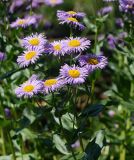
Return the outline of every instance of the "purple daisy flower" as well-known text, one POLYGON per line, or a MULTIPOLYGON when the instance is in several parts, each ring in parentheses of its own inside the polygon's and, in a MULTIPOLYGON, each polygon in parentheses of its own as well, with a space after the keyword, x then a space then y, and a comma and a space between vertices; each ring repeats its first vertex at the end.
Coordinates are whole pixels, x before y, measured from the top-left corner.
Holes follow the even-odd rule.
POLYGON ((63 3, 63 0, 45 0, 45 3, 46 5, 54 7, 54 6, 59 5, 63 3))
POLYGON ((112 12, 113 8, 110 6, 106 7, 105 7, 98 11, 98 15, 102 15, 101 16, 111 13, 109 12, 112 12))
MULTIPOLYGON (((44 0, 32 0, 32 1, 32 4, 30 5, 26 8, 29 9, 31 8, 31 5, 32 5, 32 8, 36 8, 40 6, 40 5, 44 3, 44 0)), ((30 1, 31 1, 31 0, 28 0, 30 1)))
POLYGON ((31 16, 28 16, 24 18, 19 18, 14 22, 12 22, 10 26, 12 27, 10 28, 14 28, 23 27, 24 28, 31 25, 36 23, 36 21, 35 17, 31 16))
POLYGON ((25 2, 26 1, 18 0, 13 0, 9 10, 12 14, 13 13, 16 7, 21 7, 25 2))
POLYGON ((67 50, 65 51, 69 53, 74 52, 81 52, 87 49, 87 47, 88 49, 91 43, 91 41, 85 38, 77 37, 75 38, 71 37, 66 40, 64 40, 64 49, 67 50))
POLYGON ((68 24, 70 26, 76 28, 74 29, 79 28, 77 29, 82 30, 86 27, 84 25, 79 22, 77 18, 73 17, 63 16, 58 16, 58 20, 60 21, 59 24, 68 24))
POLYGON ((58 56, 63 55, 66 53, 64 49, 64 40, 60 40, 62 41, 55 41, 51 43, 50 43, 53 47, 53 51, 49 52, 56 56, 56 55, 60 55, 58 56))
POLYGON ((67 11, 67 12, 62 10, 58 10, 57 13, 57 17, 65 17, 63 16, 70 17, 83 18, 87 15, 83 12, 79 12, 71 11, 67 11))
POLYGON ((98 68, 103 69, 108 63, 107 58, 104 56, 101 55, 97 56, 99 55, 87 54, 89 55, 84 55, 79 58, 79 62, 81 66, 85 66, 87 68, 88 72, 94 71, 93 70, 98 68))
POLYGON ((25 67, 29 65, 30 64, 34 64, 37 60, 42 54, 42 53, 44 50, 40 48, 30 48, 26 51, 23 52, 25 53, 20 56, 19 55, 17 59, 17 63, 18 63, 20 67, 25 67))
POLYGON ((133 13, 134 15, 134 0, 119 0, 120 5, 119 6, 121 11, 133 13))
POLYGON ((43 82, 44 86, 44 87, 43 91, 48 94, 49 92, 53 92, 56 91, 62 87, 63 87, 63 86, 65 83, 63 80, 58 77, 59 78, 56 78, 48 79, 43 82))
POLYGON ((39 48, 44 48, 44 46, 47 41, 44 35, 45 34, 39 34, 35 33, 37 34, 33 34, 27 37, 26 37, 23 39, 21 41, 22 46, 26 48, 32 47, 39 48))
POLYGON ((117 0, 102 0, 105 2, 110 2, 115 1, 117 0))
POLYGON ((84 83, 86 78, 88 75, 88 70, 84 67, 80 67, 73 65, 74 66, 70 66, 66 64, 65 65, 61 67, 60 72, 60 77, 65 80, 66 83, 69 84, 79 84, 84 83))
POLYGON ((30 97, 30 98, 35 95, 42 91, 43 87, 43 85, 42 81, 38 80, 38 77, 35 75, 33 75, 33 76, 29 78, 29 80, 22 84, 17 88, 15 89, 15 93, 17 96, 18 97, 30 97))
POLYGON ((116 23, 117 27, 122 28, 124 27, 124 23, 122 19, 121 18, 117 18, 116 21, 116 23))
POLYGON ((5 53, 1 52, 0 53, 0 61, 2 61, 6 58, 5 53))
POLYGON ((44 53, 49 54, 49 53, 53 53, 54 51, 54 47, 52 46, 53 45, 47 42, 44 47, 44 53))
POLYGON ((115 49, 116 48, 117 38, 111 34, 109 34, 107 38, 107 39, 109 46, 111 49, 115 49))

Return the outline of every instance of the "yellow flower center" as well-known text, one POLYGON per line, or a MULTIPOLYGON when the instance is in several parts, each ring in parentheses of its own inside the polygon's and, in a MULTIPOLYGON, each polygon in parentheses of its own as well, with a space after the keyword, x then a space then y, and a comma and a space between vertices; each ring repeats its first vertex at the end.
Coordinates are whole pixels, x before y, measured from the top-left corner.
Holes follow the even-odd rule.
POLYGON ((32 92, 34 90, 34 86, 32 85, 28 85, 26 86, 22 89, 26 92, 32 92))
POLYGON ((72 22, 78 22, 78 20, 77 19, 72 17, 69 17, 66 19, 72 22))
POLYGON ((90 58, 88 61, 89 64, 93 65, 97 65, 99 63, 97 59, 95 58, 90 58))
POLYGON ((17 24, 18 22, 18 25, 22 25, 26 23, 26 20, 25 19, 22 19, 18 20, 17 24))
POLYGON ((61 50, 61 45, 59 44, 55 45, 54 46, 54 50, 58 51, 61 50))
POLYGON ((56 0, 50 0, 51 2, 52 3, 54 4, 58 1, 56 0))
POLYGON ((73 39, 75 40, 70 40, 68 45, 71 47, 77 47, 81 45, 80 41, 78 40, 73 39))
POLYGON ((78 14, 76 12, 72 11, 68 11, 67 13, 71 15, 78 14))
POLYGON ((30 51, 26 53, 25 56, 26 61, 27 60, 31 60, 36 54, 36 52, 34 51, 30 51))
POLYGON ((44 83, 44 85, 49 87, 56 84, 58 81, 57 79, 48 79, 50 80, 46 80, 44 83))
POLYGON ((29 40, 29 43, 34 46, 35 46, 39 45, 40 41, 38 38, 33 38, 29 40))
POLYGON ((80 75, 80 71, 75 69, 71 69, 73 70, 69 70, 68 73, 70 77, 74 78, 78 78, 80 75))

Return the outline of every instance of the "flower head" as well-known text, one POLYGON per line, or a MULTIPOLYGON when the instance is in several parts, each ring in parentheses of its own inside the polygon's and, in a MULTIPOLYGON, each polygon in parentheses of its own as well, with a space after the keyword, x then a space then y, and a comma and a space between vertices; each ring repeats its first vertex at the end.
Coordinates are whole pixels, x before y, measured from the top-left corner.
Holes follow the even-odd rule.
POLYGON ((19 18, 14 22, 12 22, 10 26, 12 27, 10 28, 14 28, 23 27, 24 28, 31 25, 36 23, 36 18, 32 16, 28 16, 24 18, 19 18))
POLYGON ((47 42, 44 47, 44 53, 48 54, 49 53, 53 53, 54 51, 53 45, 47 42))
POLYGON ((58 76, 57 78, 54 78, 48 79, 43 82, 44 86, 43 92, 44 91, 46 93, 53 92, 57 90, 62 87, 63 87, 64 83, 65 84, 62 79, 61 80, 58 76))
POLYGON ((31 47, 38 48, 44 48, 44 46, 46 42, 46 37, 45 39, 44 34, 39 34, 35 33, 37 34, 33 34, 29 36, 24 38, 23 40, 22 38, 22 42, 21 42, 23 47, 27 48, 31 47))
POLYGON ((59 5, 63 3, 63 0, 45 0, 45 3, 46 5, 54 7, 54 6, 59 5))
POLYGON ((64 47, 67 53, 68 51, 68 53, 75 52, 81 52, 87 49, 88 48, 89 48, 91 42, 89 41, 91 40, 88 40, 85 38, 76 37, 76 38, 71 37, 69 38, 68 39, 64 41, 65 46, 64 47))
POLYGON ((67 84, 79 84, 84 83, 87 76, 88 76, 88 72, 86 68, 84 67, 80 67, 73 65, 74 66, 70 66, 66 64, 65 65, 61 67, 60 72, 60 76, 63 80, 64 79, 67 84))
POLYGON ((62 10, 58 10, 57 13, 57 17, 66 17, 64 16, 68 17, 72 17, 81 18, 85 17, 86 14, 83 12, 67 11, 67 12, 62 10))
POLYGON ((105 2, 111 2, 116 0, 102 0, 105 2))
POLYGON ((51 43, 49 43, 53 46, 53 50, 49 53, 52 53, 54 55, 64 55, 65 54, 64 45, 64 40, 60 40, 62 41, 55 41, 51 43))
POLYGON ((109 34, 107 38, 107 43, 108 41, 109 46, 111 49, 115 49, 116 48, 116 44, 118 41, 116 37, 111 34, 109 34))
POLYGON ((116 21, 116 23, 117 27, 122 28, 124 27, 124 23, 122 19, 121 18, 117 18, 116 21))
POLYGON ((79 62, 81 66, 85 66, 87 68, 88 72, 94 71, 93 70, 98 68, 103 69, 108 63, 107 58, 104 56, 99 55, 98 57, 98 55, 88 54, 89 55, 84 55, 79 58, 79 62))
POLYGON ((37 60, 42 54, 42 53, 44 50, 40 48, 30 48, 26 51, 24 51, 24 53, 20 56, 18 56, 17 61, 20 67, 25 67, 29 65, 30 64, 34 64, 37 60))
POLYGON ((119 6, 121 11, 133 13, 131 14, 134 14, 134 0, 119 0, 119 4, 121 4, 119 6))
POLYGON ((15 94, 19 97, 31 97, 37 94, 42 91, 43 85, 42 81, 38 80, 38 77, 35 75, 33 75, 29 80, 22 84, 17 88, 16 87, 15 94))
POLYGON ((6 58, 5 53, 1 52, 0 53, 0 61, 2 61, 6 58))
POLYGON ((106 6, 108 7, 105 7, 100 10, 99 10, 98 14, 104 16, 102 15, 110 14, 108 13, 112 12, 113 8, 110 6, 106 6))
POLYGON ((84 25, 79 22, 77 18, 69 16, 63 16, 65 15, 61 16, 57 15, 58 17, 59 22, 60 20, 60 24, 67 24, 72 27, 75 28, 79 28, 77 29, 82 30, 86 27, 84 25))

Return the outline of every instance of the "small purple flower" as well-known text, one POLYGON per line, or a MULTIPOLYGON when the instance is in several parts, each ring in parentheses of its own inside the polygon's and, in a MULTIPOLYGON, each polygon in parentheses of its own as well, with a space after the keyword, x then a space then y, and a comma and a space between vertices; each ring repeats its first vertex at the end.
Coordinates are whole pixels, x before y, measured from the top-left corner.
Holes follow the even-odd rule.
POLYGON ((119 0, 119 6, 121 11, 125 12, 129 12, 133 14, 134 14, 134 0, 119 0))
POLYGON ((48 93, 56 91, 62 87, 64 87, 62 86, 66 83, 60 78, 58 77, 56 78, 48 79, 43 82, 44 86, 43 92, 48 94, 48 93))
POLYGON ((88 72, 86 68, 84 67, 80 67, 73 65, 74 66, 70 66, 66 64, 65 65, 61 67, 60 72, 60 76, 58 77, 61 77, 64 81, 65 79, 65 83, 70 84, 80 84, 85 82, 87 75, 88 77, 88 72))
POLYGON ((39 34, 35 33, 37 34, 33 34, 27 37, 26 37, 23 39, 21 41, 22 46, 26 48, 32 47, 39 48, 44 48, 44 46, 47 41, 44 35, 45 34, 39 34))
MULTIPOLYGON (((32 0, 32 6, 32 8, 36 8, 42 4, 43 2, 44 4, 44 0, 32 0)), ((30 4, 28 7, 28 9, 31 8, 30 4)), ((31 0, 28 0, 30 1, 31 1, 31 0)))
POLYGON ((101 69, 103 69, 108 63, 107 58, 105 56, 99 55, 100 56, 92 54, 87 54, 89 55, 84 55, 79 58, 80 67, 81 66, 85 66, 87 69, 89 73, 94 70, 98 68, 101 69))
POLYGON ((78 140, 70 146, 73 148, 77 148, 80 147, 80 141, 78 140))
POLYGON ((5 53, 1 52, 0 53, 0 61, 1 61, 5 60, 6 56, 5 57, 5 53))
POLYGON ((124 40, 128 35, 127 32, 120 32, 117 37, 117 41, 119 45, 124 46, 125 43, 124 40))
POLYGON ((109 109, 108 114, 110 117, 114 117, 116 113, 114 112, 116 111, 110 110, 109 109))
POLYGON ((30 97, 30 98, 35 95, 36 95, 41 92, 43 88, 43 84, 42 81, 38 80, 38 77, 35 75, 33 75, 33 76, 29 78, 29 80, 22 84, 17 88, 15 89, 15 93, 17 96, 18 97, 30 97))
POLYGON ((116 48, 117 38, 115 37, 111 34, 109 34, 107 38, 107 39, 109 46, 111 49, 115 49, 116 48))
POLYGON ((9 11, 12 13, 13 13, 16 7, 21 7, 25 2, 26 1, 18 0, 13 0, 10 7, 9 11))
POLYGON ((44 50, 40 48, 30 48, 26 51, 24 51, 24 52, 20 57, 19 55, 17 59, 17 63, 18 63, 20 67, 25 67, 29 65, 30 64, 34 64, 39 58, 42 54, 43 51, 44 53, 44 50))
POLYGON ((53 47, 53 51, 49 53, 51 53, 56 56, 58 55, 59 57, 61 55, 62 56, 66 53, 64 47, 64 40, 60 40, 62 41, 55 41, 51 43, 50 43, 53 47))
POLYGON ((69 38, 68 39, 64 41, 64 50, 65 48, 66 52, 70 53, 75 52, 81 52, 87 49, 87 47, 88 49, 91 43, 91 41, 85 38, 77 37, 75 38, 71 37, 69 38))
POLYGON ((26 27, 32 25, 36 23, 36 20, 34 16, 28 16, 24 18, 19 18, 14 22, 12 22, 10 26, 12 27, 10 28, 17 28, 21 27, 25 28, 26 27))
POLYGON ((54 6, 59 5, 63 3, 63 0, 45 0, 45 3, 46 5, 54 7, 54 6))
POLYGON ((79 12, 71 11, 67 11, 67 12, 62 10, 58 10, 57 13, 57 17, 74 17, 79 18, 83 18, 87 15, 83 12, 79 12))
POLYGON ((98 11, 98 14, 102 16, 110 13, 111 11, 112 13, 113 8, 110 6, 106 7, 105 7, 98 11))
POLYGON ((9 108, 5 108, 4 110, 6 118, 11 118, 11 112, 9 108))
POLYGON ((115 1, 117 0, 102 0, 105 2, 110 2, 115 1))
POLYGON ((64 16, 60 16, 56 15, 58 16, 59 24, 67 24, 72 27, 76 29, 77 27, 80 31, 81 30, 85 29, 85 26, 79 22, 77 18, 73 17, 64 16))
POLYGON ((44 47, 44 53, 48 54, 54 52, 54 48, 53 48, 52 44, 51 44, 47 42, 44 47))
POLYGON ((122 28, 124 27, 124 23, 122 19, 121 18, 117 18, 116 21, 116 23, 117 27, 122 28))

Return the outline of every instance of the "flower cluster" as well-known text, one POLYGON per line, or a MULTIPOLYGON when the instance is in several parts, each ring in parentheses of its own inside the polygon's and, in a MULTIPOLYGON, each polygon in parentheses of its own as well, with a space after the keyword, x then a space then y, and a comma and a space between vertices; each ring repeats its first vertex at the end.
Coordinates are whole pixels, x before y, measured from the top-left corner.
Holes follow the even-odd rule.
MULTIPOLYGON (((55 77, 44 79, 39 80, 38 76, 34 75, 28 80, 17 88, 15 92, 18 97, 31 97, 39 93, 42 94, 48 94, 51 92, 57 91, 58 90, 66 85, 78 85, 84 83, 85 83, 87 77, 96 69, 102 69, 106 66, 108 62, 106 57, 101 55, 98 56, 94 54, 90 54, 82 55, 84 50, 85 51, 90 47, 91 43, 91 41, 84 37, 69 37, 65 39, 60 40, 51 42, 48 41, 44 35, 45 34, 37 34, 37 33, 26 37, 21 40, 21 44, 24 49, 25 49, 22 55, 18 56, 17 61, 20 67, 26 67, 30 65, 30 64, 34 64, 40 57, 40 56, 44 54, 44 56, 49 54, 60 58, 60 56, 68 55, 72 55, 72 61, 75 61, 77 64, 74 63, 69 65, 66 62, 64 65, 60 67, 59 72, 59 76, 55 77)), ((69 12, 62 11, 58 11, 57 14, 58 18, 68 18, 73 19, 80 18, 78 19, 85 17, 85 13, 80 12, 68 11, 69 12)), ((82 25, 78 22, 78 26, 82 25)), ((75 26, 77 24, 71 23, 75 26)))
POLYGON ((69 11, 67 12, 59 10, 57 12, 57 16, 60 23, 61 24, 67 24, 72 27, 75 28, 79 28, 77 29, 82 30, 86 27, 80 22, 79 21, 79 20, 85 17, 85 13, 81 12, 69 11))
POLYGON ((12 14, 17 8, 23 7, 21 6, 26 5, 27 6, 26 9, 30 9, 32 6, 32 8, 36 8, 43 4, 53 7, 57 5, 59 5, 63 3, 63 0, 31 0, 33 1, 29 0, 12 0, 12 2, 9 10, 12 14))
POLYGON ((12 22, 10 26, 12 27, 10 28, 16 28, 21 27, 25 28, 26 27, 32 25, 36 23, 36 18, 33 16, 27 16, 29 17, 22 18, 18 18, 16 21, 12 22))
POLYGON ((119 0, 120 6, 121 11, 133 13, 134 15, 134 0, 119 0))

